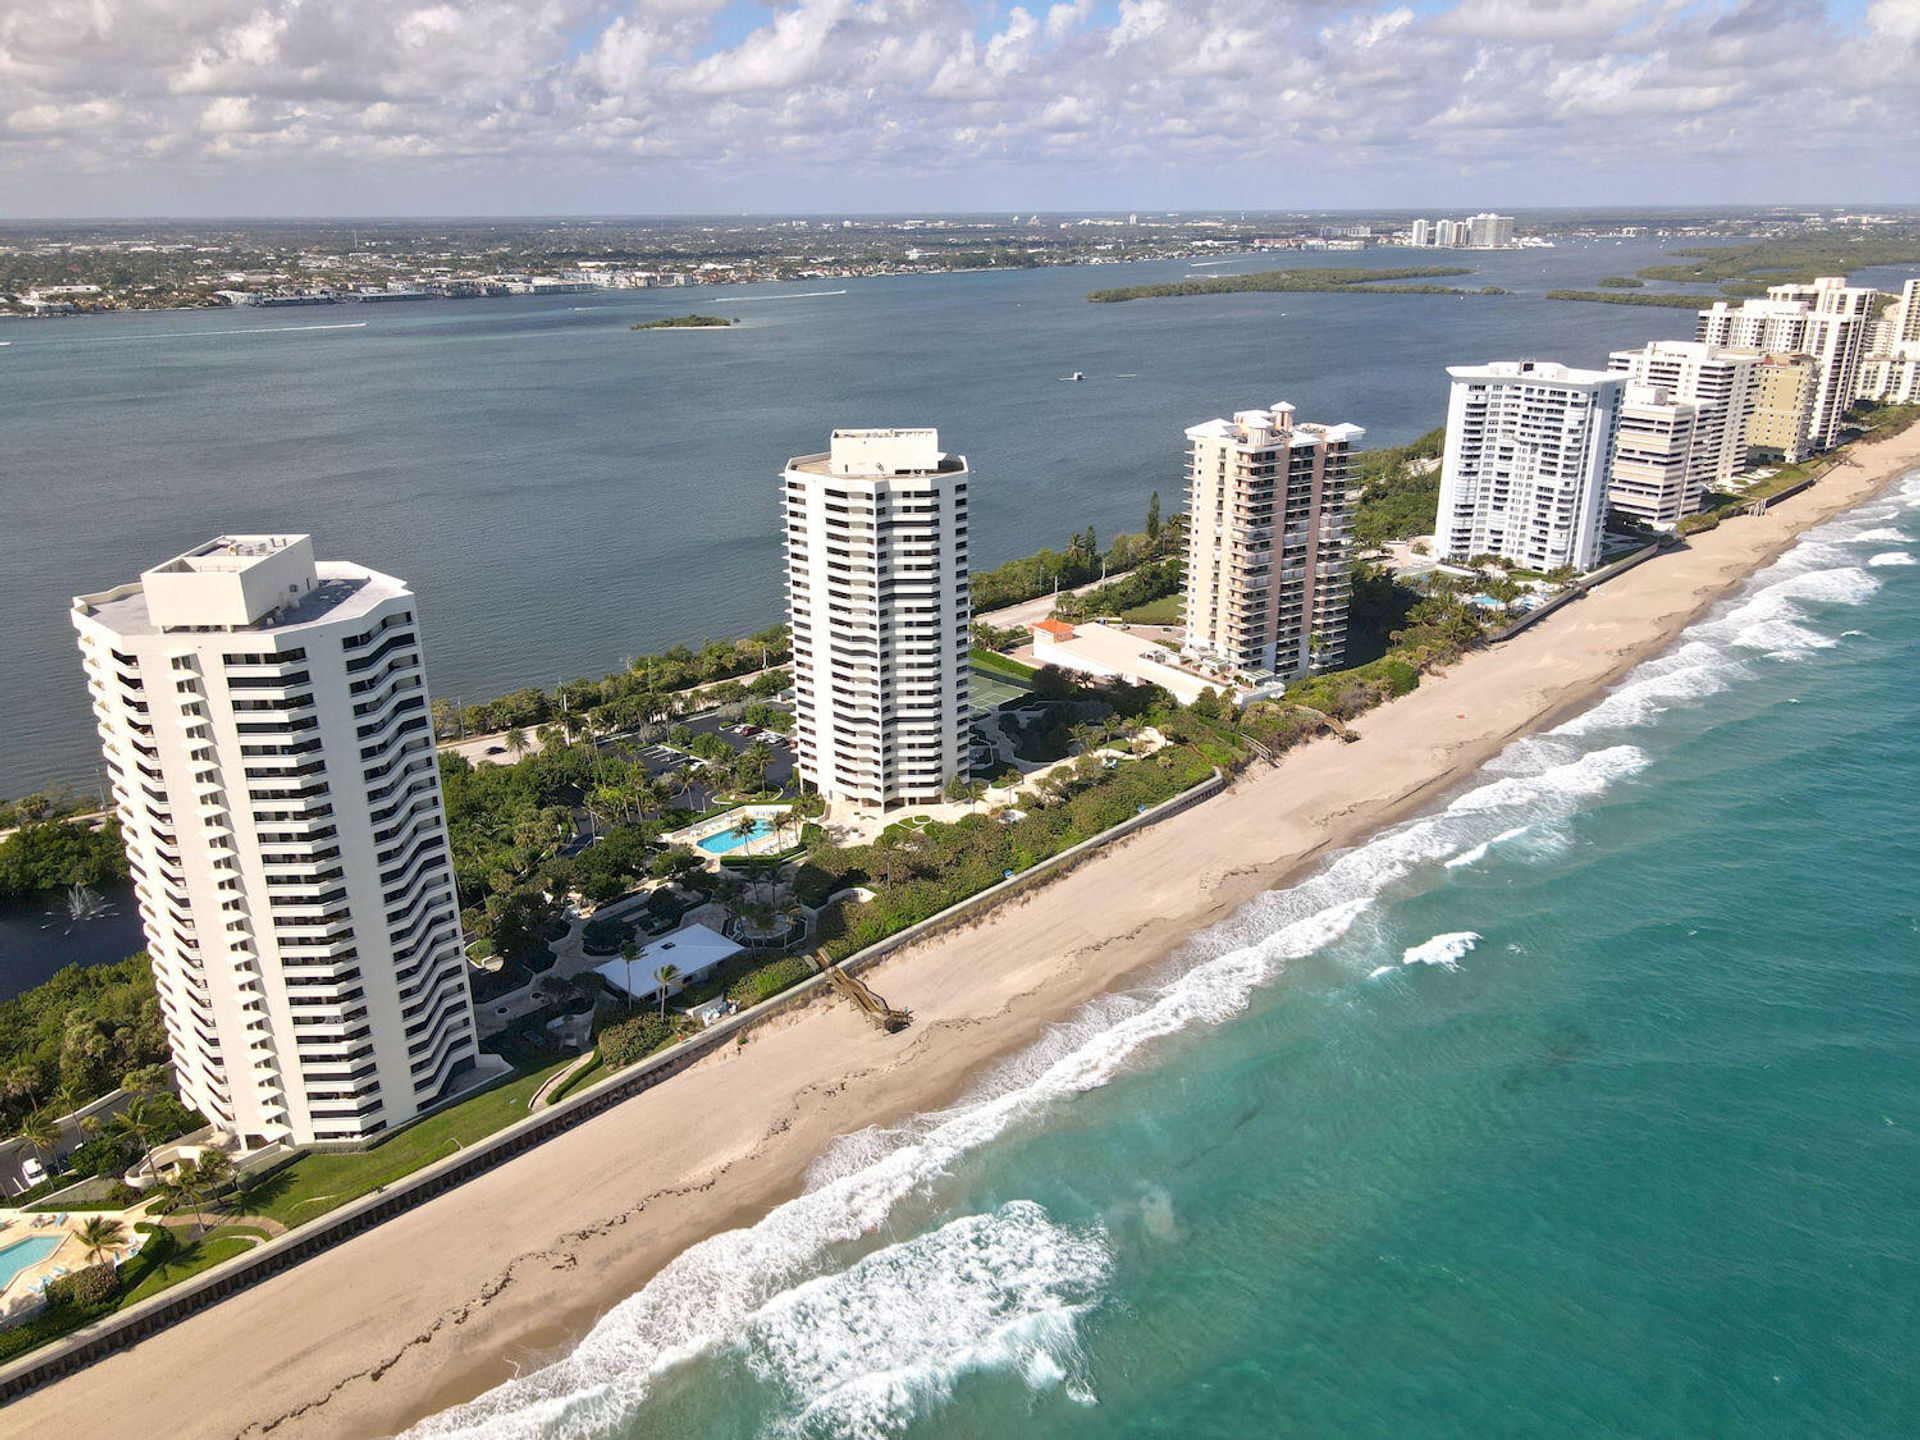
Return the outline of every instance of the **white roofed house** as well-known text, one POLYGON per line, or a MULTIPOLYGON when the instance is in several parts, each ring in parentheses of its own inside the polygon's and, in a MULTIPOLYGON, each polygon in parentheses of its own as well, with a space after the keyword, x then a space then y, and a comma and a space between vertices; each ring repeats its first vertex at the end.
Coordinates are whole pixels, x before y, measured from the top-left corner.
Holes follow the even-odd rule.
POLYGON ((650 942, 631 961, 619 956, 596 967, 596 972, 612 990, 638 1001, 655 1001, 663 989, 674 990, 705 978, 716 966, 742 952, 743 946, 705 925, 693 924, 650 942), (671 968, 671 979, 662 977, 671 968))

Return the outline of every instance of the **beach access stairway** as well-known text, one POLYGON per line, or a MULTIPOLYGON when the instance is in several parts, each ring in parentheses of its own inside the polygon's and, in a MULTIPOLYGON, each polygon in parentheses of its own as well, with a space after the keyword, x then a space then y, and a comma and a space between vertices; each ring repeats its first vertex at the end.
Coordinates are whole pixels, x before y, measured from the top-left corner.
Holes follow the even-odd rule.
POLYGON ((455 1152, 221 1263, 0 1366, 0 1405, 38 1386, 81 1372, 90 1364, 432 1199, 665 1081, 764 1025, 839 991, 840 982, 906 948, 970 921, 1004 901, 1045 883, 1107 846, 1196 806, 1227 789, 1228 777, 1218 770, 1195 786, 879 942, 774 996, 656 1054, 576 1088, 557 1101, 455 1152))
POLYGON ((911 1013, 888 1005, 864 982, 846 971, 833 961, 824 950, 819 950, 810 958, 816 969, 827 977, 828 983, 836 992, 849 1000, 886 1032, 895 1033, 911 1024, 911 1013))

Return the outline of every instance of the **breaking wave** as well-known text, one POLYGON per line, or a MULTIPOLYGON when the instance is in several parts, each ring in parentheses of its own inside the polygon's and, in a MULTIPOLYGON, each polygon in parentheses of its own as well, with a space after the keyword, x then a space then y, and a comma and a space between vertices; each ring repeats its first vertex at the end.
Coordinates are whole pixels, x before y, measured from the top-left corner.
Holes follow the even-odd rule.
MULTIPOLYGON (((1225 1022, 1245 1010, 1259 988, 1290 964, 1339 942, 1389 889, 1433 867, 1478 865, 1493 847, 1527 834, 1556 836, 1562 823, 1649 765, 1648 753, 1621 738, 1672 708, 1721 693, 1753 664, 1753 653, 1802 655, 1837 643, 1816 627, 1826 607, 1861 605, 1881 585, 1846 547, 1889 519, 1891 499, 1816 529, 1684 636, 1674 649, 1637 669, 1598 704, 1553 730, 1509 745, 1474 786, 1436 813, 1382 832, 1294 886, 1263 895, 1183 948, 1164 984, 1099 1000, 994 1071, 956 1107, 841 1138, 812 1168, 807 1190, 753 1224, 692 1245, 600 1321, 568 1356, 419 1424, 410 1435, 505 1440, 584 1440, 621 1435, 664 1371, 700 1356, 736 1356, 790 1401, 783 1432, 883 1436, 944 1398, 957 1377, 981 1368, 1016 1369, 1036 1386, 1070 1383, 1076 1318, 1098 1302, 1110 1267, 1103 1233, 1059 1228, 1038 1207, 1021 1201, 861 1255, 910 1197, 929 1197, 961 1158, 1125 1072, 1166 1038, 1225 1022)), ((1400 963, 1455 966, 1480 937, 1465 931, 1437 935, 1404 951, 1400 963)), ((1899 503, 1920 509, 1920 474, 1904 482, 1899 503)))
POLYGON ((796 1437, 823 1434, 859 1440, 881 1440, 950 1396, 955 1381, 972 1371, 1015 1371, 1036 1391, 1064 1384, 1077 1367, 1076 1320, 1097 1298, 1112 1268, 1106 1238, 1098 1229, 1079 1231, 1053 1224, 1039 1204, 1015 1199, 990 1214, 965 1216, 927 1234, 870 1254, 840 1273, 819 1276, 771 1300, 749 1320, 733 1348, 756 1377, 778 1389, 787 1412, 762 1432, 796 1437))
POLYGON ((1915 558, 1911 553, 1904 551, 1890 551, 1876 554, 1867 561, 1868 566, 1877 568, 1906 566, 1916 564, 1915 558))
POLYGON ((1470 952, 1482 937, 1478 932, 1462 931, 1439 934, 1422 943, 1405 949, 1401 962, 1403 966, 1421 965, 1436 965, 1449 970, 1457 969, 1462 958, 1470 952))

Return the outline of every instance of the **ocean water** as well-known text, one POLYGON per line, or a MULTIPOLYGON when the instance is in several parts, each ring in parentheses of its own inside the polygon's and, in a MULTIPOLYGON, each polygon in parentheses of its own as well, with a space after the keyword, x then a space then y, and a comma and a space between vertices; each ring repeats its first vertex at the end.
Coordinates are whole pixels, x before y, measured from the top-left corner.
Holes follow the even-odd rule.
MULTIPOLYGON (((465 702, 618 667, 625 656, 759 629, 783 619, 776 479, 787 456, 822 450, 834 425, 932 424, 972 462, 974 561, 989 566, 1094 524, 1102 536, 1139 527, 1155 488, 1170 512, 1182 503, 1183 428, 1228 410, 1290 398, 1304 417, 1360 423, 1374 443, 1397 444, 1442 422, 1447 364, 1529 354, 1603 366, 1609 349, 1692 333, 1691 312, 1546 301, 1543 293, 1658 261, 1659 243, 1640 241, 1457 256, 1508 297, 1251 295, 1093 306, 1089 288, 1183 277, 1185 262, 375 306, 134 314, 0 325, 0 660, 0 794, 21 794, 56 778, 93 786, 99 759, 67 609, 73 594, 108 587, 221 530, 313 531, 322 556, 346 557, 405 578, 420 596, 433 693, 465 702), (634 321, 696 309, 741 320, 728 331, 629 331, 634 321)), ((1435 258, 1390 252, 1255 259, 1198 272, 1215 275, 1272 264, 1393 264, 1435 258)))
POLYGON ((1919 471, 1878 501, 1817 531, 1583 716, 1511 747, 1456 797, 1195 938, 1143 989, 1097 1003, 944 1113, 843 1139, 817 1166, 808 1191, 753 1226, 696 1245, 603 1318, 569 1355, 418 1427, 418 1436, 541 1437, 1394 1436, 1911 1435, 1920 1401, 1910 1342, 1920 1330, 1920 749, 1920 570, 1919 471))

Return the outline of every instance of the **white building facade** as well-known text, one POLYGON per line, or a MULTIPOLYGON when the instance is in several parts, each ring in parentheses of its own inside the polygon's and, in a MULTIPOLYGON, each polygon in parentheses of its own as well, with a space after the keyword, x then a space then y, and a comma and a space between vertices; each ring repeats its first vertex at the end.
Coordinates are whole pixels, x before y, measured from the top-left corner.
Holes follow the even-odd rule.
POLYGON ((1873 327, 1869 352, 1862 360, 1856 387, 1856 397, 1877 402, 1903 404, 1920 403, 1920 278, 1906 281, 1899 299, 1873 327))
POLYGON ((970 597, 968 547, 968 469, 964 458, 941 453, 934 429, 846 429, 833 431, 828 452, 789 460, 782 485, 799 774, 825 797, 869 808, 936 801, 966 765, 969 724, 970 597))
POLYGON ((221 536, 144 573, 138 581, 74 599, 75 622, 182 1098, 247 1143, 357 1142, 403 1123, 461 1088, 480 1060, 428 703, 415 597, 401 581, 355 565, 314 560, 310 536, 221 536))
POLYGON ((1189 533, 1186 572, 1186 651, 1227 662, 1238 669, 1288 678, 1339 667, 1344 657, 1351 584, 1348 486, 1353 448, 1365 433, 1359 426, 1296 423, 1292 406, 1281 402, 1268 409, 1243 411, 1187 429, 1189 533))
POLYGON ((1489 249, 1511 247, 1514 235, 1514 220, 1512 216, 1503 216, 1488 211, 1471 217, 1465 224, 1467 229, 1466 244, 1471 248, 1489 249))
POLYGON ((1460 562, 1485 553, 1543 572, 1569 566, 1586 571, 1599 562, 1611 463, 1626 376, 1532 360, 1448 368, 1452 379, 1435 540, 1444 557, 1460 562))
POLYGON ((1655 341, 1636 349, 1611 352, 1609 369, 1627 376, 1632 383, 1665 390, 1668 401, 1691 406, 1695 413, 1691 428, 1690 471, 1682 515, 1697 511, 1708 488, 1728 482, 1745 465, 1747 424, 1755 405, 1762 354, 1754 350, 1729 350, 1701 342, 1655 341))
POLYGON ((1681 518, 1699 509, 1699 469, 1697 462, 1699 412, 1694 405, 1674 399, 1670 391, 1660 386, 1629 382, 1623 393, 1620 420, 1611 464, 1608 499, 1611 507, 1656 529, 1672 530, 1681 518))
POLYGON ((1722 301, 1699 313, 1695 339, 1725 348, 1751 349, 1770 354, 1806 354, 1816 363, 1817 379, 1807 438, 1812 449, 1825 449, 1837 442, 1844 416, 1856 394, 1860 365, 1872 333, 1874 305, 1881 293, 1869 287, 1848 286, 1844 277, 1822 277, 1809 284, 1788 284, 1770 287, 1765 299, 1749 299, 1737 305, 1722 301))

